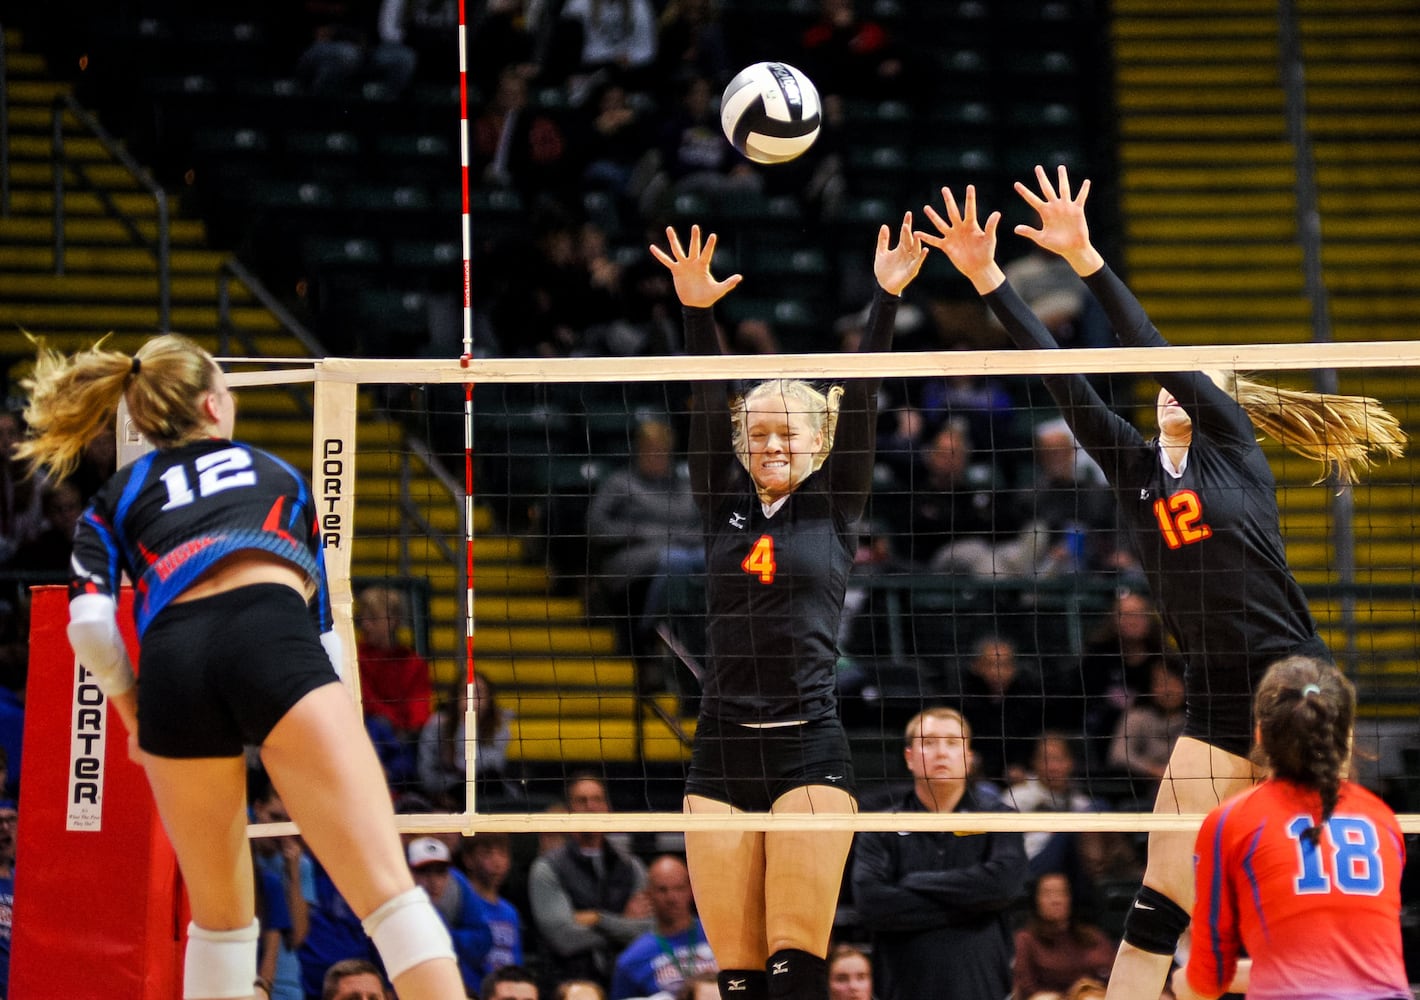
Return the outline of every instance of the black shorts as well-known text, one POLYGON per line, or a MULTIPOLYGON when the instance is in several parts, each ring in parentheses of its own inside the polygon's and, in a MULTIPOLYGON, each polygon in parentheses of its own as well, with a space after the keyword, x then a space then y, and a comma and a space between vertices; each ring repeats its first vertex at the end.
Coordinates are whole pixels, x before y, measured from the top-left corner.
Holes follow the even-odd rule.
POLYGON ((847 738, 840 722, 835 719, 771 728, 757 728, 704 717, 698 721, 685 793, 727 803, 746 812, 768 812, 775 801, 787 791, 812 785, 826 785, 855 793, 855 780, 847 738))
POLYGON ((1189 665, 1185 679, 1186 693, 1185 722, 1182 735, 1194 738, 1239 757, 1249 757, 1254 741, 1254 694, 1267 669, 1274 663, 1289 656, 1306 656, 1330 662, 1334 659, 1321 637, 1315 637, 1290 652, 1268 657, 1255 657, 1243 666, 1226 670, 1204 671, 1189 665))
POLYGON ((169 758, 228 757, 242 755, 245 744, 260 745, 286 712, 312 690, 339 680, 321 643, 304 599, 288 585, 256 584, 164 608, 147 629, 141 644, 138 675, 139 743, 143 751, 169 758))

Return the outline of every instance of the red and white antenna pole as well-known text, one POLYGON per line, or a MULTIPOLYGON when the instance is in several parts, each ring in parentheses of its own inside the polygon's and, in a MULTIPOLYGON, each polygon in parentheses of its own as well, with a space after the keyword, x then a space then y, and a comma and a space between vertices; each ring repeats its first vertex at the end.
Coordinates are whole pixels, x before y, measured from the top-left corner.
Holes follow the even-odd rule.
MULTIPOLYGON (((466 577, 465 600, 466 709, 464 714, 465 732, 465 813, 471 815, 475 812, 475 749, 477 745, 477 714, 475 706, 474 638, 475 626, 473 426, 473 384, 472 380, 465 382, 464 419, 465 453, 465 496, 464 500, 466 577)), ((471 229, 469 209, 469 130, 467 72, 467 33, 465 0, 458 0, 458 33, 461 181, 463 270, 463 354, 460 362, 468 368, 473 356, 471 285, 471 229)))

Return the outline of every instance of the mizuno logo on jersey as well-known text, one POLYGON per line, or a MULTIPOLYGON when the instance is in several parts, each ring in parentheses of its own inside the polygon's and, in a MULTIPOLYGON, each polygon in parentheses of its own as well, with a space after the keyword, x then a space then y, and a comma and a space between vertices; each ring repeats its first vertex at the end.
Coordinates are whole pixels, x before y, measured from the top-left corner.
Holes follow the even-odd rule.
POLYGON ((1152 491, 1148 488, 1140 488, 1139 500, 1146 501, 1152 498, 1152 491))
POLYGON ((729 522, 730 526, 736 529, 743 529, 746 525, 746 515, 736 512, 731 515, 729 522))

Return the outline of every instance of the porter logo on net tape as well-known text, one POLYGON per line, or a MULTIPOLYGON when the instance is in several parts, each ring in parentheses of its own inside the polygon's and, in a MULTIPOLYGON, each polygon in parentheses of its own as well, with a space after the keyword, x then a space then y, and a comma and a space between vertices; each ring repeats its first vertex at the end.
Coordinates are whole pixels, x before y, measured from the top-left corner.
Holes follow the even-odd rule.
POLYGON ((65 831, 83 831, 96 832, 102 829, 102 811, 107 721, 105 696, 91 673, 76 660, 74 692, 71 717, 71 739, 65 831))

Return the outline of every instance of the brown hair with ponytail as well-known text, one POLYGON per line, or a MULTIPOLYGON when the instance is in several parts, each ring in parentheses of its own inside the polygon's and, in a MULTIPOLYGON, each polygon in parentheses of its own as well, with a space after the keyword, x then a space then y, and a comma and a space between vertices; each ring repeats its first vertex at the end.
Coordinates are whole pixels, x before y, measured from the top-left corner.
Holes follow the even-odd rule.
POLYGON ((1315 845, 1322 828, 1334 811, 1350 758, 1356 699, 1354 686, 1333 663, 1312 657, 1292 656, 1274 663, 1265 674, 1256 692, 1255 707, 1261 762, 1271 769, 1272 776, 1319 792, 1321 803, 1320 818, 1303 834, 1315 845))

